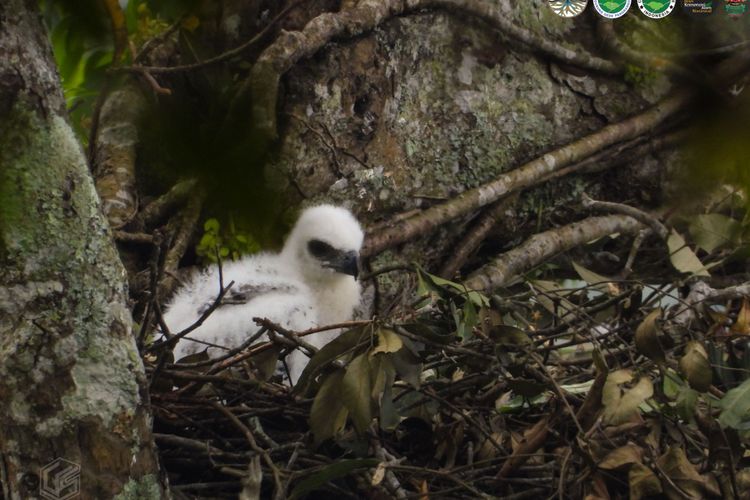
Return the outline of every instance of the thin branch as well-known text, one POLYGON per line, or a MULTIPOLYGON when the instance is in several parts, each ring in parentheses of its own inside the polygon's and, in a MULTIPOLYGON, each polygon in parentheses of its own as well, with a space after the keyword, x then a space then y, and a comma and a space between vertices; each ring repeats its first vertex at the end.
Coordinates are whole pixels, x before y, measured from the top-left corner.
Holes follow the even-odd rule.
POLYGON ((280 21, 284 18, 294 9, 308 0, 297 0, 286 7, 275 17, 258 33, 249 40, 238 46, 214 57, 195 63, 176 66, 127 66, 118 69, 122 71, 127 71, 145 74, 160 74, 184 72, 204 68, 230 59, 240 55, 248 49, 263 39, 276 25, 280 21))
POLYGON ((582 202, 584 207, 596 209, 597 210, 625 214, 639 221, 644 225, 648 227, 660 238, 666 241, 669 235, 669 230, 655 217, 641 210, 631 206, 619 203, 592 200, 586 193, 582 193, 582 202))

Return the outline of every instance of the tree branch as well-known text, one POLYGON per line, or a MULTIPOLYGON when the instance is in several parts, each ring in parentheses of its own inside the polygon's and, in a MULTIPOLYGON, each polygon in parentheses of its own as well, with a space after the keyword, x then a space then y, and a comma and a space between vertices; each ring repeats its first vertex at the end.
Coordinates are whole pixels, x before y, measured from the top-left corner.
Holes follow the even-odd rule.
POLYGON ((634 138, 652 129, 684 107, 692 97, 692 93, 687 91, 678 91, 668 98, 640 114, 618 123, 609 125, 598 131, 548 153, 479 187, 466 191, 450 201, 434 206, 410 218, 368 237, 362 252, 363 256, 370 256, 426 233, 438 226, 460 216, 494 202, 509 193, 535 185, 548 176, 572 163, 583 159, 610 145, 634 138))
POLYGON ((617 233, 631 234, 643 228, 642 224, 631 217, 620 215, 593 217, 565 226, 534 235, 519 246, 510 251, 503 254, 470 275, 469 279, 465 283, 467 288, 477 290, 491 290, 505 284, 511 279, 545 261, 556 254, 610 234, 617 233))

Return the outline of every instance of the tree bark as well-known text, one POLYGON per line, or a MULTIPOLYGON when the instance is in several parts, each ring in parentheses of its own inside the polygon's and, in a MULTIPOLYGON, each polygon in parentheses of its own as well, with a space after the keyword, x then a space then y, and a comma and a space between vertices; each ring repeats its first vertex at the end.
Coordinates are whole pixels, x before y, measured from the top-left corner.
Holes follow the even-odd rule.
POLYGON ((56 473, 45 474, 45 466, 60 458, 80 467, 80 498, 163 498, 164 492, 158 477, 158 464, 147 406, 144 371, 132 334, 123 267, 117 256, 81 147, 66 119, 65 103, 48 42, 34 0, 5 0, 0 3, 0 480, 3 499, 38 498, 56 473))

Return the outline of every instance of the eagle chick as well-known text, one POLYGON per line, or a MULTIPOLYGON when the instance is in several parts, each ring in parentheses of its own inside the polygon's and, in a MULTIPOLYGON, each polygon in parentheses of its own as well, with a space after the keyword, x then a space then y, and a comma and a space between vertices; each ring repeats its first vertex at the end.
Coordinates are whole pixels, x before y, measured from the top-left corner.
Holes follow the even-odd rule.
MULTIPOLYGON (((346 209, 329 205, 318 205, 303 211, 287 239, 281 252, 277 254, 265 253, 249 256, 222 266, 224 284, 235 281, 222 302, 198 328, 179 341, 174 349, 175 360, 208 348, 209 356, 218 357, 227 350, 240 346, 257 330, 252 317, 264 317, 293 332, 350 320, 360 300, 360 287, 358 282, 359 252, 365 235, 355 217, 346 209)), ((164 319, 171 331, 177 332, 191 325, 216 299, 219 289, 219 267, 212 266, 178 290, 167 307, 164 319)), ((295 383, 309 360, 298 348, 287 359, 291 384, 295 383)), ((315 334, 305 339, 319 349, 340 332, 334 330, 315 334)), ((262 337, 259 342, 269 340, 262 337)))

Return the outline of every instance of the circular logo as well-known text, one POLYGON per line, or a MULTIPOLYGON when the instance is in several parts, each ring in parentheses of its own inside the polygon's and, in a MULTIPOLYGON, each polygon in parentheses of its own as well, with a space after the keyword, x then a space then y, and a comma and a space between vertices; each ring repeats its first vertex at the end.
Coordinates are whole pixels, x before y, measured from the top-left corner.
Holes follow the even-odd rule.
POLYGON ((555 13, 563 17, 574 17, 579 15, 585 10, 588 0, 548 0, 549 5, 555 13))
POLYGON ((730 17, 736 18, 741 16, 747 12, 748 7, 747 0, 725 0, 725 10, 730 17))
POLYGON ((643 14, 651 18, 658 19, 663 18, 670 14, 674 10, 677 0, 638 0, 638 5, 643 14))
POLYGON ((594 0, 593 5, 596 11, 605 18, 614 19, 621 17, 629 10, 632 0, 594 0))

